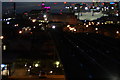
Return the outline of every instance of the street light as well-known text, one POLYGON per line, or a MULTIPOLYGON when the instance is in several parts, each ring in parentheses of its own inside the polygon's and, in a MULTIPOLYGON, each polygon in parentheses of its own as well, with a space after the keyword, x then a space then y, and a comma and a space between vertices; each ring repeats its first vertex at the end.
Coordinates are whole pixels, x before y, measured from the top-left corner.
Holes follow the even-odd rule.
POLYGON ((98 28, 95 28, 95 30, 98 30, 98 28))
POLYGON ((25 64, 25 68, 27 65, 28 64, 25 64))
POLYGON ((51 75, 53 72, 54 71, 50 71, 51 75))
POLYGON ((35 63, 35 67, 38 67, 40 65, 36 64, 35 63))
POLYGON ((88 25, 85 26, 88 27, 88 25))
POLYGON ((46 15, 43 16, 44 18, 48 16, 46 15))
POLYGON ((36 22, 36 19, 32 19, 32 22, 36 22))
POLYGON ((1 41, 4 37, 5 36, 0 36, 1 41))
POLYGON ((116 31, 117 34, 119 34, 119 31, 116 31))
POLYGON ((57 26, 52 26, 53 29, 57 28, 55 27, 57 26))
POLYGON ((36 26, 33 26, 33 28, 36 28, 36 26))
POLYGON ((19 31, 19 34, 23 33, 21 32, 23 31, 19 31))
POLYGON ((58 61, 55 62, 57 69, 59 66, 60 62, 58 61))

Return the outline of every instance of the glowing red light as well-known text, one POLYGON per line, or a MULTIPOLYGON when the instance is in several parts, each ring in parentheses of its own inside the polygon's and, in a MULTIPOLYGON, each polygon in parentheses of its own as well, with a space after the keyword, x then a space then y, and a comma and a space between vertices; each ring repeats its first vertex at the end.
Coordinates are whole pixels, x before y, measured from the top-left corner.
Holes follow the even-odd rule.
POLYGON ((62 11, 61 9, 60 11, 62 11))
POLYGON ((56 4, 58 3, 53 3, 56 4))
POLYGON ((62 14, 61 12, 60 14, 62 14))
POLYGON ((104 5, 104 3, 101 4, 104 5))
POLYGON ((67 2, 64 2, 65 5, 67 2))
POLYGON ((24 13, 24 15, 27 15, 29 13, 24 13))

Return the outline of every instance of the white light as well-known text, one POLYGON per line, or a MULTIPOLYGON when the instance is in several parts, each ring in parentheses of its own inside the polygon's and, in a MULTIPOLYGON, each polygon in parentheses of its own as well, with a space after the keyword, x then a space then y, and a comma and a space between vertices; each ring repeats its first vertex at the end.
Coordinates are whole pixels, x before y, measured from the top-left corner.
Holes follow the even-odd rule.
POLYGON ((74 31, 75 28, 73 28, 69 27, 70 30, 73 31, 74 31))
POLYGON ((3 50, 6 50, 6 45, 3 45, 3 50))
POLYGON ((114 9, 114 7, 111 7, 111 9, 114 9))
POLYGON ((76 29, 73 30, 76 31, 76 29))
POLYGON ((29 32, 31 29, 32 28, 29 28, 29 32))
POLYGON ((109 7, 105 8, 108 9, 109 9, 109 7))
POLYGON ((36 28, 36 26, 32 27, 35 28, 36 28))
POLYGON ((57 28, 55 27, 57 26, 52 26, 53 29, 57 28))
POLYGON ((69 7, 64 7, 67 9, 69 9, 69 7))
POLYGON ((13 18, 9 18, 6 20, 11 20, 13 18))
POLYGON ((47 18, 45 18, 45 21, 47 21, 47 18))
POLYGON ((118 12, 116 15, 117 16, 119 16, 118 12))
POLYGON ((58 68, 60 66, 57 65, 56 67, 58 68))
POLYGON ((66 7, 65 7, 66 9, 68 8, 66 7))
POLYGON ((54 71, 50 71, 51 75, 53 72, 54 71))
POLYGON ((38 67, 39 65, 40 64, 35 64, 35 67, 38 67))
POLYGON ((100 24, 100 22, 97 22, 97 24, 100 24))
POLYGON ((104 10, 102 7, 102 12, 104 10))
POLYGON ((19 31, 19 34, 23 33, 21 32, 23 31, 19 31))
POLYGON ((19 24, 15 24, 15 27, 19 26, 17 25, 19 24))
POLYGON ((117 34, 119 34, 119 31, 116 31, 117 34))
POLYGON ((42 23, 40 24, 39 25, 39 26, 43 24, 42 23))
POLYGON ((95 28, 95 30, 98 30, 98 28, 95 28))
POLYGON ((91 25, 90 21, 89 24, 90 25, 91 25))
POLYGON ((88 7, 85 7, 85 10, 88 10, 88 7))
POLYGON ((32 66, 29 66, 30 69, 32 66))
POLYGON ((30 70, 31 69, 28 69, 28 73, 30 70))
POLYGON ((101 8, 99 7, 95 8, 98 10, 101 8))
POLYGON ((31 19, 31 17, 28 18, 31 19))
POLYGON ((25 68, 27 65, 28 64, 25 64, 25 68))
POLYGON ((77 7, 73 8, 76 9, 77 9, 77 7))
POLYGON ((104 7, 105 9, 107 8, 105 7, 104 7))
POLYGON ((32 22, 36 22, 36 19, 33 19, 32 22))
POLYGON ((0 36, 0 39, 3 39, 4 37, 5 36, 0 36))
POLYGON ((88 27, 88 25, 85 26, 88 27))
POLYGON ((43 16, 44 18, 48 16, 46 15, 43 16))
POLYGON ((1 68, 5 67, 6 65, 5 64, 1 64, 1 68))
POLYGON ((27 28, 25 28, 25 31, 27 31, 27 28))
POLYGON ((70 27, 70 25, 67 25, 67 27, 70 27))
POLYGON ((58 61, 56 61, 55 64, 58 65, 61 63, 58 61))
POLYGON ((10 24, 10 22, 7 22, 7 24, 10 24))

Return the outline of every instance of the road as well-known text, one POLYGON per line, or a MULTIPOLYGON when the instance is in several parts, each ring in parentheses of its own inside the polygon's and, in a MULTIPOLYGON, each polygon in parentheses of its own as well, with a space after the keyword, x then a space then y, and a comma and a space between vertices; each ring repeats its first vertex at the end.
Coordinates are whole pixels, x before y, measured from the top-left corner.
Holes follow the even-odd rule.
POLYGON ((120 68, 119 70, 120 64, 120 57, 119 59, 120 53, 119 55, 120 51, 119 46, 120 41, 115 39, 98 34, 88 33, 65 33, 54 30, 50 31, 50 32, 52 35, 56 44, 59 54, 61 61, 63 64, 65 72, 66 78, 68 80, 76 80, 74 79, 81 80, 119 80, 120 78, 120 68))

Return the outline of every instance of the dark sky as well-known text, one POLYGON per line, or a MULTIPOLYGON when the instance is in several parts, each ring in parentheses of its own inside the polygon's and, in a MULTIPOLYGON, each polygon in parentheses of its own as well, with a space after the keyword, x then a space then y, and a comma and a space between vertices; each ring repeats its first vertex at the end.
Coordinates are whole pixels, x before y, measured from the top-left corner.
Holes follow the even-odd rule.
MULTIPOLYGON (((16 2, 16 11, 17 13, 21 13, 27 11, 29 11, 33 9, 40 9, 41 7, 41 2, 16 2)), ((65 5, 63 2, 55 2, 56 3, 58 4, 54 4, 54 2, 47 2, 46 3, 45 2, 46 6, 50 6, 52 11, 54 12, 58 12, 59 10, 64 9, 65 5)), ((2 9, 3 13, 5 12, 9 12, 7 11, 12 12, 13 8, 13 3, 11 2, 3 2, 2 5, 3 11, 2 9)), ((67 3, 66 5, 74 4, 76 2, 70 2, 72 3, 67 3)))

